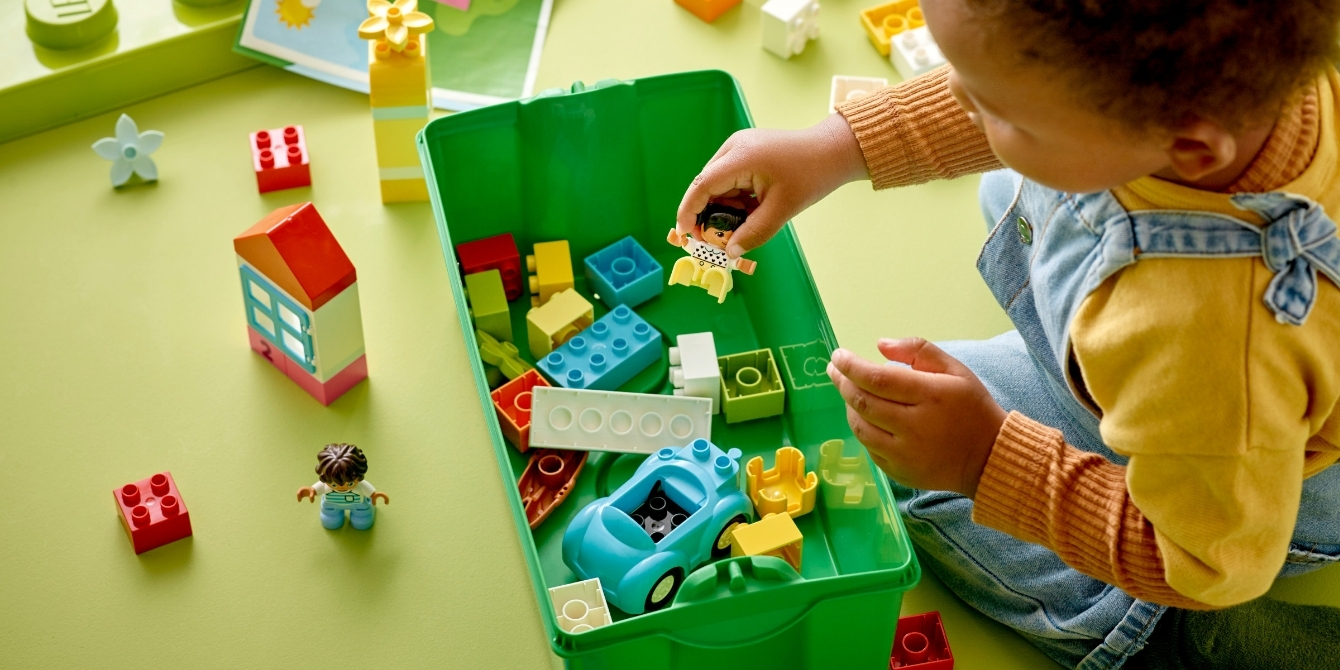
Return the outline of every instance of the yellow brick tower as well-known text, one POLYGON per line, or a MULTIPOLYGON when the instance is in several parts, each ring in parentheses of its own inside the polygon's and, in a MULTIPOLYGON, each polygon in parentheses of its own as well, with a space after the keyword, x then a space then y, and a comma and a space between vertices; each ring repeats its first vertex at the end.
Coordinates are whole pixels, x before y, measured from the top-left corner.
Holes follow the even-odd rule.
POLYGON ((427 201, 428 195, 424 174, 415 145, 415 134, 428 123, 431 104, 431 83, 426 55, 426 33, 433 28, 433 19, 417 10, 417 0, 367 0, 370 17, 359 26, 358 35, 369 40, 369 67, 370 97, 382 199, 383 203, 427 201))

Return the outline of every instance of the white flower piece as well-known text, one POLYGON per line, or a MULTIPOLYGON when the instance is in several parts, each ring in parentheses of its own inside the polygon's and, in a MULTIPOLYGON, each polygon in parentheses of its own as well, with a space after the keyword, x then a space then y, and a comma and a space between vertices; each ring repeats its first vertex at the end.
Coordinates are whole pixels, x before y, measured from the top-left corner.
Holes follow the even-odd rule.
POLYGON ((161 146, 164 136, 163 132, 151 130, 140 133, 134 120, 126 114, 122 114, 116 124, 116 136, 100 139, 92 145, 92 149, 101 157, 112 161, 110 178, 114 187, 119 187, 127 183, 133 174, 139 175, 144 181, 156 181, 158 176, 155 163, 149 156, 161 146))

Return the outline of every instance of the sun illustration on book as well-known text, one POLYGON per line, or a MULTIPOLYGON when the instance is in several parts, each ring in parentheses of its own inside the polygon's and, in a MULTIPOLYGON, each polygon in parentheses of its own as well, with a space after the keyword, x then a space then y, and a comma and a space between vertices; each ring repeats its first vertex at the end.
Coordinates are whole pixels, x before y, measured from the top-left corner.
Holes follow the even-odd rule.
POLYGON ((285 24, 290 28, 295 28, 299 29, 310 24, 311 20, 314 16, 314 10, 319 4, 321 0, 276 0, 276 12, 281 23, 285 24))

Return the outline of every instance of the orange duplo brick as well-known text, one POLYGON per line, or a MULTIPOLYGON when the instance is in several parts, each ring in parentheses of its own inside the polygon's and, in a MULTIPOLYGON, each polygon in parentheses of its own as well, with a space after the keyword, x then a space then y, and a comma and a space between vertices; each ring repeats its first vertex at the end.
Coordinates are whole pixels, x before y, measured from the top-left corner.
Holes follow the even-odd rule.
POLYGON ((712 22, 731 8, 739 4, 741 0, 675 0, 675 2, 706 22, 712 22))

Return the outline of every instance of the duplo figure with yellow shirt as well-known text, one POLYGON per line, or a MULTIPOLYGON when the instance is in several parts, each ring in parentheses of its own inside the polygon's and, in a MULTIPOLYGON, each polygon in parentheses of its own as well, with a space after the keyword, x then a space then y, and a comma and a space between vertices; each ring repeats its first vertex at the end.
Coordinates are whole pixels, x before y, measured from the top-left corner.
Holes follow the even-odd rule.
POLYGON ((1289 605, 1262 597, 1276 580, 1340 561, 1340 382, 1340 139, 1339 0, 921 0, 925 18, 950 66, 848 103, 816 127, 800 131, 746 130, 731 136, 685 193, 676 219, 682 233, 713 198, 732 191, 755 193, 761 204, 733 234, 726 253, 735 258, 765 242, 791 217, 847 181, 869 178, 877 189, 983 172, 980 201, 990 229, 977 266, 1016 330, 988 341, 934 344, 915 338, 878 342, 888 366, 835 350, 828 372, 849 405, 850 428, 892 480, 909 531, 929 566, 961 599, 1008 626, 1068 668, 1340 668, 1340 609, 1289 605))

